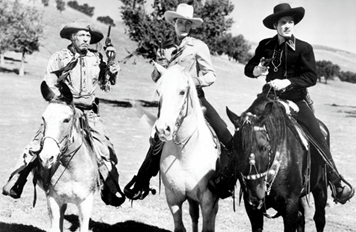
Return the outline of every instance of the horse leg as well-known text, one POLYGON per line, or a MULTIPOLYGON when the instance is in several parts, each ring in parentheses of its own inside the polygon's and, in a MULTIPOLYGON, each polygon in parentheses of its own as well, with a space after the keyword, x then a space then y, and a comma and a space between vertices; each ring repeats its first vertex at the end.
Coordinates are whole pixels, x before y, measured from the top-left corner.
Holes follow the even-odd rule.
POLYGON ((89 228, 89 224, 90 216, 92 211, 93 201, 93 197, 94 195, 92 191, 80 204, 77 204, 78 211, 79 215, 80 228, 80 232, 88 232, 89 228))
POLYGON ((305 203, 306 199, 304 198, 300 198, 299 201, 299 208, 297 222, 297 232, 304 232, 305 230, 305 207, 307 207, 306 202, 305 203))
POLYGON ((286 212, 284 216, 283 215, 284 227, 284 232, 295 232, 297 229, 298 222, 299 204, 300 206, 299 195, 298 197, 294 197, 290 199, 286 202, 286 212))
POLYGON ((203 195, 203 197, 200 203, 201 207, 202 214, 203 220, 203 226, 202 231, 205 232, 211 232, 215 231, 215 225, 216 217, 218 210, 218 200, 220 199, 213 195, 210 191, 206 191, 203 195))
MULTIPOLYGON (((312 192, 314 198, 315 206, 315 211, 313 219, 314 219, 317 232, 322 232, 324 231, 325 223, 326 223, 325 218, 325 209, 327 202, 327 185, 325 181, 324 184, 320 183, 319 184, 312 192)), ((322 183, 325 180, 321 180, 322 183)))
POLYGON ((198 228, 199 212, 199 206, 198 202, 195 201, 191 199, 188 199, 189 205, 189 212, 191 217, 192 223, 192 231, 194 232, 198 232, 198 228))
POLYGON ((263 214, 262 210, 255 209, 255 207, 250 204, 248 199, 249 198, 245 196, 248 194, 244 194, 244 201, 245 209, 249 218, 251 224, 252 230, 252 232, 262 232, 263 230, 263 226, 264 222, 263 219, 263 214))
POLYGON ((174 232, 186 232, 186 230, 183 223, 182 216, 182 207, 183 199, 179 199, 178 195, 173 191, 172 192, 169 188, 165 188, 166 193, 166 197, 167 203, 172 214, 174 222, 174 232))
POLYGON ((68 205, 57 202, 56 199, 51 196, 47 196, 47 203, 48 209, 51 225, 49 232, 62 232, 63 230, 64 213, 68 205))

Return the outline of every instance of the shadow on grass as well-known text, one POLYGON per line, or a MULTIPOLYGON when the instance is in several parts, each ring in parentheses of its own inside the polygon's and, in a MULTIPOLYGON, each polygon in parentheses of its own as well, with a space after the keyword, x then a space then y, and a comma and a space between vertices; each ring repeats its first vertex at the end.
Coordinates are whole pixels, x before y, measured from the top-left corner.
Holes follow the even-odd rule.
MULTIPOLYGON (((111 225, 101 222, 96 222, 90 219, 89 228, 92 232, 118 232, 116 231, 125 232, 169 232, 168 230, 162 229, 157 227, 134 221, 129 220, 129 221, 122 222, 111 225)), ((43 230, 30 225, 12 224, 0 222, 0 231, 7 232, 46 232, 43 230)), ((74 215, 66 215, 65 218, 71 225, 69 231, 73 232, 78 230, 79 224, 78 216, 74 215)))
POLYGON ((7 232, 41 232, 45 232, 45 231, 30 225, 16 224, 11 224, 0 222, 0 231, 7 232))
POLYGON ((19 74, 19 69, 15 68, 13 69, 9 69, 4 67, 0 67, 0 72, 7 73, 12 73, 19 74))
MULTIPOLYGON (((162 229, 155 226, 145 224, 140 222, 132 221, 131 220, 114 224, 115 225, 110 225, 106 223, 93 221, 94 220, 90 220, 89 227, 89 229, 93 232, 118 232, 116 231, 125 232, 169 232, 168 230, 162 229)), ((66 214, 65 219, 73 225, 70 227, 70 231, 76 231, 79 227, 79 223, 78 216, 76 215, 67 215, 66 214)))
POLYGON ((126 99, 122 101, 118 100, 113 100, 101 98, 98 98, 100 103, 105 104, 114 105, 112 106, 119 107, 132 107, 132 101, 136 101, 140 102, 143 107, 158 107, 158 102, 156 101, 137 100, 131 99, 126 99))

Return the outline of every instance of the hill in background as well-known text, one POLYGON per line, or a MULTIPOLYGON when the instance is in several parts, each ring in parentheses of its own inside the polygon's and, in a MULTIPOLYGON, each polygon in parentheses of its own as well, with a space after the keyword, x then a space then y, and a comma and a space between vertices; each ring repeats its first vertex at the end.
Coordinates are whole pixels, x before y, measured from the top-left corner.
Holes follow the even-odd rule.
MULTIPOLYGON (((86 20, 95 25, 106 35, 108 26, 97 21, 95 17, 90 17, 71 8, 66 5, 66 10, 61 13, 55 7, 55 1, 50 1, 49 7, 44 7, 41 1, 32 1, 22 0, 23 3, 36 6, 39 10, 43 12, 43 16, 44 32, 43 37, 40 42, 41 43, 40 52, 35 52, 32 56, 27 56, 26 60, 27 64, 25 68, 25 71, 33 74, 42 76, 49 58, 54 52, 68 45, 70 41, 60 38, 59 33, 60 29, 67 23, 77 20, 86 20)), ((330 61, 335 64, 339 65, 342 71, 350 71, 356 73, 356 54, 324 46, 317 45, 313 45, 316 59, 318 61, 325 60, 330 61)), ((116 26, 112 28, 111 34, 112 38, 112 42, 117 50, 117 56, 118 60, 121 60, 131 52, 135 50, 135 42, 131 41, 125 33, 125 27, 121 19, 117 21, 115 21, 116 26)), ((255 42, 251 42, 251 52, 253 53, 257 45, 255 42)), ((141 57, 134 57, 130 62, 135 62, 134 59, 143 60, 141 57)), ((20 54, 12 54, 10 55, 20 59, 20 54)), ((95 3, 93 6, 97 5, 99 3, 95 3)), ((119 9, 115 12, 119 13, 119 9)), ((81 1, 80 4, 84 4, 81 1)), ((146 59, 145 62, 149 62, 146 59)))

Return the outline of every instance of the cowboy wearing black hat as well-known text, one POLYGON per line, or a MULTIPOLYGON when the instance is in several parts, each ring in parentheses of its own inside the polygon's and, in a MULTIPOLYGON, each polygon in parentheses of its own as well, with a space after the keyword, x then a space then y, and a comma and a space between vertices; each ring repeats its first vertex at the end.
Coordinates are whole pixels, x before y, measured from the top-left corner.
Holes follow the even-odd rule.
MULTIPOLYGON (((107 92, 110 88, 110 84, 114 83, 120 69, 118 63, 113 61, 108 64, 105 63, 101 54, 97 51, 89 48, 89 44, 95 44, 99 42, 103 39, 103 34, 93 26, 83 21, 77 21, 68 24, 61 29, 60 36, 71 41, 71 43, 68 47, 54 53, 49 60, 44 78, 47 84, 56 94, 60 94, 56 83, 63 81, 67 84, 73 95, 73 100, 75 107, 83 111, 87 116, 89 125, 98 159, 100 176, 103 183, 101 186, 102 190, 102 198, 105 203, 115 206, 119 206, 124 202, 125 198, 120 189, 118 181, 119 176, 116 168, 117 158, 112 144, 105 133, 104 127, 98 113, 98 103, 95 97, 95 91, 98 86, 107 92)), ((43 124, 34 138, 25 149, 8 182, 3 188, 3 194, 16 198, 20 197, 28 175, 31 170, 37 163, 37 154, 40 149, 40 142, 43 136, 43 124)), ((115 52, 114 47, 109 47, 110 52, 115 52)))
POLYGON ((306 128, 319 147, 323 156, 327 158, 330 165, 327 165, 327 176, 332 192, 335 201, 344 204, 353 197, 354 193, 353 187, 341 177, 337 170, 331 154, 330 149, 321 131, 317 120, 312 109, 308 93, 307 88, 315 85, 317 81, 315 61, 313 49, 311 45, 294 37, 293 32, 294 26, 300 22, 304 17, 305 11, 303 7, 292 8, 286 3, 275 5, 273 14, 269 15, 263 20, 263 24, 269 29, 276 30, 277 35, 272 38, 268 38, 261 41, 256 49, 254 57, 248 63, 245 67, 245 75, 252 78, 256 78, 260 76, 265 76, 267 84, 263 87, 263 91, 267 93, 271 87, 278 93, 281 99, 290 100, 297 104, 299 111, 296 118, 298 122, 306 128))

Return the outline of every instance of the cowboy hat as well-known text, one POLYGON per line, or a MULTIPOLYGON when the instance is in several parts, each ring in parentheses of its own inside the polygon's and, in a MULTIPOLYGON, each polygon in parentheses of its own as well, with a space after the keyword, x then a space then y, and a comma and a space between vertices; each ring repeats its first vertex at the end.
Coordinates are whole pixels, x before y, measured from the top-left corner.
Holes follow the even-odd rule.
POLYGON ((268 28, 271 29, 275 29, 274 24, 278 22, 279 19, 285 16, 292 16, 294 21, 295 25, 301 21, 304 16, 305 11, 303 7, 291 8, 291 6, 287 3, 283 3, 276 5, 274 8, 274 13, 268 16, 263 20, 263 24, 268 28))
POLYGON ((76 32, 80 30, 82 30, 89 31, 89 32, 91 35, 91 39, 90 44, 94 44, 97 43, 104 37, 102 33, 97 29, 92 26, 88 23, 83 21, 74 21, 76 22, 72 22, 64 26, 60 33, 61 38, 71 39, 71 35, 76 32))
POLYGON ((173 20, 177 18, 185 19, 191 21, 192 23, 192 28, 195 28, 199 26, 203 23, 203 20, 200 18, 193 18, 193 7, 190 5, 182 3, 184 4, 178 4, 176 11, 166 11, 164 15, 165 18, 167 22, 173 25, 175 25, 174 24, 173 20))

